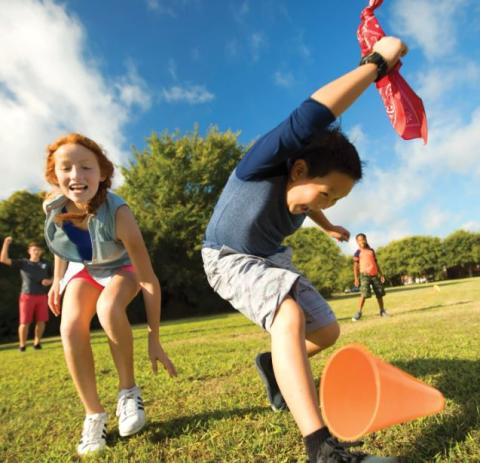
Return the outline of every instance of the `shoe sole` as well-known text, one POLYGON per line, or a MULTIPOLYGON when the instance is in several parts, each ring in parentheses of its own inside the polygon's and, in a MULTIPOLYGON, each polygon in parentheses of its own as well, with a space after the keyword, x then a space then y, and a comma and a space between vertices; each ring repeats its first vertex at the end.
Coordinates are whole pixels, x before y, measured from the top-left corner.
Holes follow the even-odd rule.
POLYGON ((267 392, 267 396, 269 401, 270 407, 274 412, 281 412, 287 409, 287 407, 286 406, 281 408, 279 408, 273 405, 273 398, 270 391, 268 378, 266 376, 263 370, 263 368, 260 361, 260 356, 257 356, 255 360, 256 368, 261 378, 267 392))

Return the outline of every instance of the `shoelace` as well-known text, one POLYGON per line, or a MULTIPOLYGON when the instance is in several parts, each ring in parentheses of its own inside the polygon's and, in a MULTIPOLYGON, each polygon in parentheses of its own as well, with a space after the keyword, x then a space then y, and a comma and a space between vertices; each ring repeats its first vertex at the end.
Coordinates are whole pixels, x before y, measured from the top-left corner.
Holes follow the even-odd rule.
POLYGON ((137 412, 137 397, 132 391, 121 396, 118 403, 117 408, 117 415, 123 419, 136 414, 137 412))
POLYGON ((368 455, 361 452, 350 452, 346 450, 350 448, 363 445, 363 441, 345 442, 341 442, 333 437, 328 437, 325 442, 332 448, 331 455, 340 458, 339 462, 346 463, 359 463, 368 455))
POLYGON ((105 424, 105 420, 101 417, 88 417, 84 425, 82 436, 81 440, 82 444, 87 444, 94 443, 100 439, 104 437, 103 435, 105 424))

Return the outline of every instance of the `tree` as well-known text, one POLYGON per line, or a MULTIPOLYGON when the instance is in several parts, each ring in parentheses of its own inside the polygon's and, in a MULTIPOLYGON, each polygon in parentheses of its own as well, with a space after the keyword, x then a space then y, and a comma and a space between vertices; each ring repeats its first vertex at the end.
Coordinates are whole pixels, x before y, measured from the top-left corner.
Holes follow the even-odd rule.
POLYGON ((473 276, 474 265, 480 263, 480 234, 462 230, 458 230, 448 236, 444 239, 443 244, 446 256, 446 263, 447 271, 451 274, 459 273, 459 276, 473 276))
POLYGON ((378 249, 377 256, 380 266, 384 274, 392 284, 401 284, 401 276, 424 277, 431 279, 437 278, 442 270, 445 260, 444 254, 440 239, 436 237, 422 236, 414 236, 391 242, 387 245, 378 249))
POLYGON ((246 150, 237 142, 238 135, 229 131, 222 133, 212 126, 205 137, 200 136, 196 128, 193 133, 182 136, 177 132, 171 133, 153 134, 147 141, 147 148, 141 152, 134 149, 134 161, 121 170, 125 180, 118 192, 125 199, 136 216, 145 238, 156 271, 166 294, 167 314, 175 311, 175 315, 196 313, 194 309, 208 310, 206 301, 213 293, 204 276, 200 253, 204 233, 215 204, 230 174, 246 150))
POLYGON ((306 227, 300 229, 286 240, 286 244, 292 247, 293 251, 293 263, 301 272, 305 274, 324 297, 329 297, 334 290, 344 289, 339 286, 339 276, 341 268, 345 265, 345 259, 339 248, 330 237, 317 228, 313 227, 306 227))

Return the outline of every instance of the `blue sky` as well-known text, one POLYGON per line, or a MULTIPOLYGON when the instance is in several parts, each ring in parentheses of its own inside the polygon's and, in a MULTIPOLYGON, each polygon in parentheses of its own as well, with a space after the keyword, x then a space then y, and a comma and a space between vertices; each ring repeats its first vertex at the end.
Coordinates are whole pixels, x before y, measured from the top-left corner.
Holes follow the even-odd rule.
MULTIPOLYGON (((355 34, 360 12, 367 0, 278 1, 270 0, 68 0, 64 1, 0 0, 1 17, 0 35, 0 143, 3 171, 0 200, 17 190, 47 188, 42 179, 45 144, 66 131, 81 131, 105 146, 116 164, 127 163, 132 144, 141 150, 152 131, 172 130, 189 131, 198 123, 202 134, 213 124, 224 130, 240 131, 240 141, 247 144, 277 124, 317 88, 356 66, 360 56, 355 34)), ((367 164, 364 180, 353 191, 351 195, 326 213, 331 220, 355 232, 366 231, 374 247, 410 234, 446 235, 459 228, 480 231, 480 210, 478 188, 480 172, 480 3, 475 0, 386 0, 376 14, 387 33, 401 37, 411 47, 401 72, 424 100, 429 124, 429 143, 400 140, 391 127, 374 86, 342 117, 342 124, 367 164)))

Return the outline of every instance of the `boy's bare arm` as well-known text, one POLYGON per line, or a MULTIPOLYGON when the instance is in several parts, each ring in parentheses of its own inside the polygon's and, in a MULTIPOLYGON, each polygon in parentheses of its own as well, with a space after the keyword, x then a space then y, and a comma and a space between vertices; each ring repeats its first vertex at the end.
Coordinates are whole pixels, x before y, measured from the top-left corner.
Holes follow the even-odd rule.
POLYGON ((12 265, 12 261, 9 256, 9 247, 13 239, 9 236, 4 239, 0 255, 0 262, 6 265, 10 266, 12 265))
POLYGON ((359 274, 359 262, 354 260, 353 264, 353 268, 354 276, 355 286, 358 286, 359 274))
MULTIPOLYGON (((359 67, 322 87, 311 95, 311 98, 321 103, 330 109, 336 118, 339 116, 354 103, 354 102, 369 86, 377 78, 377 66, 372 63, 367 63, 359 67)), ((408 50, 406 46, 400 39, 393 37, 384 37, 374 44, 373 50, 381 55, 387 64, 389 70, 397 63, 401 56, 404 56, 408 50)))
POLYGON ((332 224, 323 213, 322 211, 310 211, 308 214, 309 218, 312 220, 318 225, 328 234, 339 241, 348 241, 350 236, 350 232, 341 226, 332 224))

